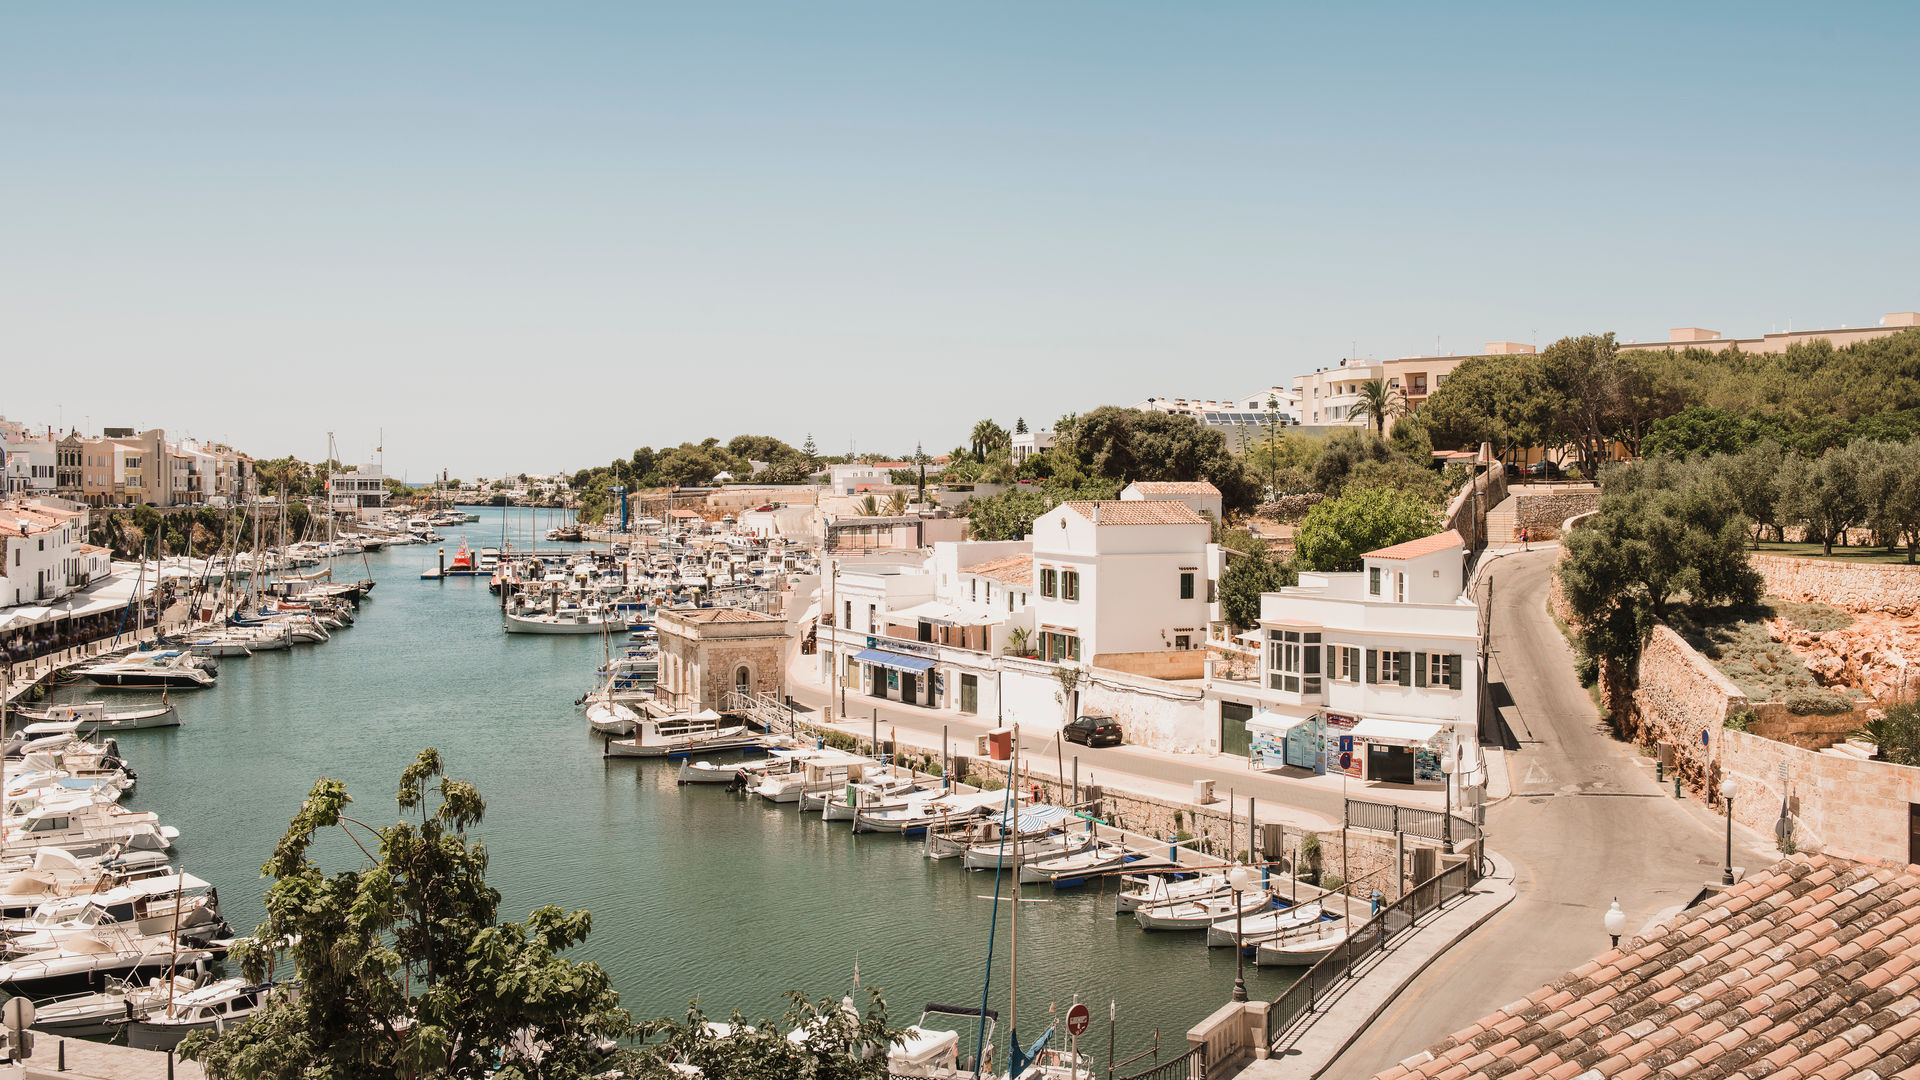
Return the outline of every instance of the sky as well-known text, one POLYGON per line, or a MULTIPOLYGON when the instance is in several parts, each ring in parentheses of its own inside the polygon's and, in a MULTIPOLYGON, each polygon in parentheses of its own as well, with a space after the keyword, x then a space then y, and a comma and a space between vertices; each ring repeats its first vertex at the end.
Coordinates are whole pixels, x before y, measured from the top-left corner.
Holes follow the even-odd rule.
POLYGON ((1490 340, 1538 341, 1597 330, 1644 341, 1690 325, 1746 336, 1793 326, 1862 325, 1920 305, 1915 261, 1920 4, 1401 4, 914 2, 504 4, 7 4, 0 17, 0 415, 40 425, 155 427, 229 443, 256 456, 322 457, 334 431, 343 461, 365 459, 383 442, 388 473, 411 478, 579 469, 646 446, 755 432, 838 452, 952 448, 980 417, 1044 428, 1063 413, 1157 396, 1240 396, 1347 357, 1476 352, 1490 340))

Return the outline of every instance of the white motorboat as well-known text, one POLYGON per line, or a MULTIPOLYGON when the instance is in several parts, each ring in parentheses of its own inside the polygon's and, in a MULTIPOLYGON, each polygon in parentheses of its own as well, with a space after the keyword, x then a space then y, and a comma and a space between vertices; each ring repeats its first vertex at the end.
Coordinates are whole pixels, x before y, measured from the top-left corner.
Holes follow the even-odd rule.
POLYGON ((1175 879, 1163 874, 1156 874, 1141 878, 1130 878, 1129 883, 1136 886, 1119 894, 1116 911, 1123 914, 1144 906, 1154 906, 1218 894, 1227 890, 1228 884, 1223 873, 1206 873, 1183 879, 1175 879))
POLYGON ((913 800, 896 810, 856 811, 853 826, 855 832, 892 832, 904 834, 923 832, 929 828, 958 824, 971 818, 988 816, 1005 805, 1005 792, 982 791, 970 793, 948 792, 913 800))
POLYGON ((993 1067, 993 1037, 998 1015, 994 1010, 928 1003, 918 1022, 902 1030, 900 1040, 889 1047, 886 1071, 892 1077, 930 1078, 934 1080, 972 1080, 976 1077, 996 1077, 993 1067), (972 1055, 962 1056, 962 1032, 933 1025, 937 1023, 956 1025, 967 1033, 969 1040, 979 1034, 978 1063, 972 1055))
POLYGON ((784 767, 795 758, 811 752, 787 747, 770 746, 766 758, 726 763, 682 760, 678 780, 682 784, 726 784, 741 783, 749 785, 772 770, 784 767))
POLYGON ((1237 943, 1244 946, 1258 943, 1318 924, 1323 920, 1324 910, 1317 902, 1292 907, 1261 912, 1255 915, 1224 919, 1208 928, 1207 947, 1231 947, 1237 943))
POLYGON ((143 653, 78 669, 77 674, 98 685, 126 688, 158 689, 163 687, 178 688, 203 688, 214 684, 216 677, 201 666, 190 653, 178 649, 157 652, 143 653))
POLYGON ((219 935, 225 929, 219 916, 217 896, 208 882, 183 873, 148 877, 93 894, 46 901, 30 917, 0 923, 0 929, 9 935, 5 950, 11 954, 34 952, 55 946, 75 934, 96 932, 100 927, 111 924, 141 937, 175 933, 183 943, 197 945, 219 935))
MULTIPOLYGON (((1024 865, 1028 859, 1042 861, 1083 851, 1093 845, 1093 835, 1085 830, 1056 831, 1037 836, 1022 836, 1018 843, 1018 853, 1022 868, 1021 881, 1037 880, 1027 875, 1024 865)), ((994 840, 971 846, 962 855, 962 865, 970 870, 1012 869, 1015 864, 1015 844, 1010 836, 1002 840, 994 840)))
POLYGON ((1329 932, 1314 932, 1301 936, 1286 935, 1261 943, 1255 949, 1254 963, 1261 966, 1305 967, 1316 963, 1344 945, 1351 934, 1351 929, 1343 927, 1329 932))
POLYGON ((1206 930, 1223 919, 1231 918, 1237 913, 1243 916, 1256 914, 1271 904, 1271 896, 1263 889, 1254 888, 1246 891, 1236 898, 1232 893, 1164 904, 1136 908, 1132 913, 1143 930, 1184 931, 1206 930))
POLYGON ((17 918, 29 916, 47 901, 73 896, 99 893, 130 881, 170 873, 165 854, 160 852, 140 852, 102 857, 79 858, 59 847, 40 847, 34 851, 28 864, 12 860, 0 869, 0 918, 17 918))
POLYGON ((784 763, 784 768, 777 765, 764 771, 759 781, 752 789, 754 793, 771 802, 779 804, 798 802, 809 792, 825 792, 838 789, 858 770, 875 763, 872 759, 848 752, 823 748, 802 753, 784 763))
POLYGON ((55 734, 62 725, 69 733, 126 730, 179 726, 180 722, 176 708, 173 704, 163 701, 157 705, 127 710, 109 711, 104 702, 86 702, 54 706, 39 712, 15 710, 14 716, 31 721, 23 730, 31 738, 38 735, 55 734))
POLYGON ((187 1034, 197 1031, 225 1031, 244 1022, 267 1002, 273 984, 254 984, 243 978, 227 978, 179 995, 144 997, 145 1010, 132 1011, 132 1017, 124 1022, 128 1045, 136 1049, 171 1052, 187 1034))
POLYGON ((131 811, 110 803, 104 805, 85 795, 42 803, 5 826, 5 845, 16 852, 46 846, 59 847, 76 856, 92 855, 116 847, 122 850, 168 850, 179 834, 177 829, 159 825, 153 813, 131 811))
POLYGON ((605 734, 620 735, 632 734, 642 721, 639 714, 625 704, 604 699, 594 699, 587 705, 586 714, 589 724, 594 730, 605 734))
POLYGON ((213 950, 182 948, 168 936, 140 937, 110 926, 64 938, 57 946, 0 962, 0 983, 16 993, 30 995, 68 993, 98 985, 105 975, 137 978, 143 973, 159 973, 213 958, 213 950))
POLYGON ((911 797, 929 790, 940 783, 938 779, 915 777, 912 772, 889 769, 867 774, 858 782, 847 784, 843 790, 825 792, 821 809, 823 820, 853 820, 856 809, 863 808, 874 811, 903 808, 911 797))
POLYGON ((629 738, 608 740, 604 751, 606 757, 669 757, 759 746, 763 740, 742 722, 725 718, 710 709, 699 713, 671 715, 660 719, 648 718, 640 721, 629 738))

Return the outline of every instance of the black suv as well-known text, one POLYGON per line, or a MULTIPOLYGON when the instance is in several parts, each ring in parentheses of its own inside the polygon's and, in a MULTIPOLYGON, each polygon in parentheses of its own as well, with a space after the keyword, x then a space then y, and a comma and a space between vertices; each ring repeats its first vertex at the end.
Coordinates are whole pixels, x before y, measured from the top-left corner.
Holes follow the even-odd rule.
POLYGON ((1121 745, 1124 740, 1122 727, 1110 716, 1083 715, 1068 724, 1064 730, 1064 736, 1069 741, 1082 743, 1090 747, 1121 745))

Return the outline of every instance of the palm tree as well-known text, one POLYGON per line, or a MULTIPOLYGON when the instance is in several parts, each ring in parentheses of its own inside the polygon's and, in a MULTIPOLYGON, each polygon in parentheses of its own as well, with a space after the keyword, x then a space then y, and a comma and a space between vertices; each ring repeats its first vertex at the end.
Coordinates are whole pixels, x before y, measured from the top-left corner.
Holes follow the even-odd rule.
POLYGON ((856 506, 856 510, 859 515, 869 517, 879 516, 879 506, 873 494, 867 494, 856 506))
POLYGON ((989 419, 982 419, 974 425, 970 438, 973 454, 977 460, 984 462, 989 453, 1010 445, 1010 435, 995 422, 989 419))
POLYGON ((1388 419, 1408 414, 1408 408, 1406 400, 1397 387, 1389 386, 1383 379, 1375 378, 1361 383, 1357 392, 1360 400, 1350 407, 1347 414, 1348 419, 1366 417, 1371 420, 1378 434, 1384 436, 1384 428, 1388 419))
POLYGON ((906 513, 908 505, 908 501, 902 492, 897 492, 892 495, 887 505, 887 512, 889 516, 900 516, 906 513))

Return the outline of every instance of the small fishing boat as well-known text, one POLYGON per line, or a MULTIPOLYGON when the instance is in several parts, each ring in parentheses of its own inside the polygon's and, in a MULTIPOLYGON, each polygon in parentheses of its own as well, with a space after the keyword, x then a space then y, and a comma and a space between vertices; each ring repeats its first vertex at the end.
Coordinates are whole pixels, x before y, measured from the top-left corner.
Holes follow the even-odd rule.
POLYGON ((742 722, 726 719, 711 709, 699 713, 670 715, 665 718, 640 720, 630 738, 607 740, 604 757, 677 757, 729 749, 739 749, 762 745, 761 738, 742 722))
POLYGON ((911 834, 923 832, 930 828, 959 824, 972 818, 989 816, 1004 806, 1006 795, 996 790, 968 793, 944 793, 911 800, 904 806, 895 810, 856 810, 853 826, 853 832, 888 832, 911 834))
POLYGON ((1250 945, 1276 938, 1320 923, 1327 914, 1319 903, 1307 903, 1299 906, 1261 912, 1255 915, 1224 919, 1208 928, 1207 947, 1230 947, 1236 944, 1250 945))
POLYGON ((1232 893, 1135 909, 1132 914, 1143 929, 1161 931, 1195 931, 1206 930, 1223 919, 1254 914, 1265 909, 1273 898, 1263 889, 1248 889, 1236 898, 1232 893))
MULTIPOLYGON (((939 779, 916 777, 909 772, 884 769, 864 776, 859 782, 847 784, 843 790, 823 793, 821 809, 823 820, 852 820, 857 809, 863 808, 873 811, 902 808, 911 797, 940 785, 939 779)), ((803 796, 803 810, 807 803, 813 795, 803 796)))
POLYGON ((108 711, 104 702, 89 702, 55 706, 42 711, 14 710, 14 716, 31 722, 23 729, 30 738, 38 734, 54 734, 53 727, 62 725, 72 733, 84 728, 89 732, 127 730, 179 726, 180 722, 175 705, 164 701, 155 705, 128 710, 108 711))
POLYGON ((200 980, 192 975, 176 974, 170 979, 154 978, 144 985, 110 977, 104 989, 44 999, 35 1003, 34 1030, 67 1037, 104 1036, 116 1033, 129 1016, 144 1012, 156 1005, 164 1009, 168 994, 183 995, 198 987, 200 980))
POLYGON ((518 614, 511 612, 503 613, 507 633, 563 635, 597 634, 616 629, 625 629, 625 624, 617 613, 609 609, 579 608, 562 609, 555 613, 538 613, 518 614))
POLYGON ((1084 885, 1089 878, 1114 872, 1143 857, 1120 845, 1098 842, 1079 850, 1043 858, 1021 865, 1020 880, 1024 883, 1047 883, 1056 888, 1066 888, 1084 885))
POLYGON ((1196 876, 1177 878, 1163 873, 1127 879, 1133 887, 1121 892, 1117 901, 1116 912, 1123 914, 1144 906, 1154 906, 1221 893, 1227 890, 1228 884, 1224 874, 1207 873, 1196 876))
POLYGON ((621 735, 631 734, 642 722, 638 713, 624 704, 604 699, 596 699, 587 704, 586 715, 590 726, 596 731, 604 734, 621 735))
POLYGON ((1312 965, 1343 946, 1351 935, 1351 930, 1345 927, 1328 932, 1311 934, 1307 936, 1285 936, 1261 943, 1257 946, 1254 957, 1255 964, 1261 966, 1303 967, 1312 965))

